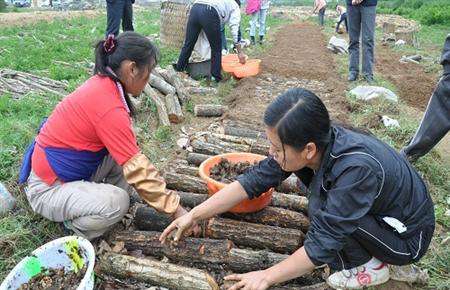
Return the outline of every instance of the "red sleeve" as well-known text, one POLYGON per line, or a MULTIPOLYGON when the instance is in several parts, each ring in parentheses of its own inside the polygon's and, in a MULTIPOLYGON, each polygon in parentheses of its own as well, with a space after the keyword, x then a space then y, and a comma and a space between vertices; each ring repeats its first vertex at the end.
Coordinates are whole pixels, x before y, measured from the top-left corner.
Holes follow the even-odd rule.
POLYGON ((126 111, 119 108, 115 108, 104 115, 96 125, 96 133, 116 162, 120 165, 122 165, 135 155, 140 152, 135 135, 132 129, 131 119, 126 111))

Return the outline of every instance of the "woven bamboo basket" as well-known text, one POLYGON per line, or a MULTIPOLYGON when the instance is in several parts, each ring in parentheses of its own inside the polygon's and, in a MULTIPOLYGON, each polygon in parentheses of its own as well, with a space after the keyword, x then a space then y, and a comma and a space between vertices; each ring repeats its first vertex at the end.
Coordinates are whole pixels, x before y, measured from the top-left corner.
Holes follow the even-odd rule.
POLYGON ((161 2, 161 17, 160 36, 161 44, 164 46, 168 46, 176 48, 181 48, 183 44, 185 38, 185 34, 186 26, 189 14, 190 4, 191 0, 167 0, 161 2))

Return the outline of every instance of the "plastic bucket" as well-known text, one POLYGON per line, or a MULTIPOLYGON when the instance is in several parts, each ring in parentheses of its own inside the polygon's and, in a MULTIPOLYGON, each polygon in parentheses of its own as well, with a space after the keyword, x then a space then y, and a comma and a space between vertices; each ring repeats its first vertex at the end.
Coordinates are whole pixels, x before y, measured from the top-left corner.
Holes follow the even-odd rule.
POLYGON ((236 78, 243 78, 257 75, 260 71, 260 66, 261 60, 257 59, 249 59, 245 64, 234 67, 233 74, 234 74, 236 78))
MULTIPOLYGON (((220 182, 215 180, 210 177, 210 171, 212 167, 219 163, 222 158, 226 159, 232 163, 244 162, 248 161, 248 162, 252 163, 256 161, 260 161, 266 158, 266 156, 250 153, 228 153, 224 154, 218 155, 209 158, 201 163, 199 170, 199 175, 207 184, 208 191, 210 196, 214 194, 226 186, 227 184, 220 182)), ((273 188, 258 197, 251 200, 248 199, 243 201, 236 206, 231 209, 230 212, 237 213, 248 213, 255 212, 261 210, 267 206, 271 203, 273 188)))
POLYGON ((66 272, 71 271, 78 271, 86 265, 86 271, 85 275, 78 286, 76 290, 90 290, 94 288, 94 274, 95 252, 91 243, 87 240, 81 237, 75 236, 67 236, 52 241, 34 250, 31 254, 20 261, 7 276, 0 286, 0 290, 9 290, 18 289, 22 284, 26 283, 34 276, 42 272, 43 269, 59 269, 64 268, 66 272))

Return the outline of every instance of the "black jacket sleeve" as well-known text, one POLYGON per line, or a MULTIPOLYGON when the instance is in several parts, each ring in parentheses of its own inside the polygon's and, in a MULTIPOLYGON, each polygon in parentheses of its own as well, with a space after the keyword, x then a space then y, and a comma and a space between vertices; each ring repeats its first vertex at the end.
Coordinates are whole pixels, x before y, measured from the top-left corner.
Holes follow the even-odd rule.
POLYGON ((288 177, 291 173, 282 170, 278 163, 272 157, 268 157, 249 169, 243 174, 237 177, 237 180, 245 190, 250 199, 257 197, 271 188, 280 185, 282 181, 288 177))
POLYGON ((357 228, 359 219, 366 215, 372 206, 379 189, 379 180, 372 170, 367 167, 361 166, 352 166, 346 168, 337 176, 333 187, 327 191, 327 197, 324 206, 316 212, 309 213, 311 220, 311 224, 304 243, 305 250, 312 261, 315 265, 319 265, 331 263, 336 257, 336 253, 342 249, 348 236, 352 234, 357 228))

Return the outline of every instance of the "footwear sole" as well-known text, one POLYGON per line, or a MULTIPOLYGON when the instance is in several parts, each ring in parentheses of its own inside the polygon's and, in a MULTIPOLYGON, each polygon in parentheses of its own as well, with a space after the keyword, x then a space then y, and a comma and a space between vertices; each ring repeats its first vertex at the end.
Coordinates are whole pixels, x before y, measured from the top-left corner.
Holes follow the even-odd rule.
POLYGON ((390 279, 390 275, 389 275, 384 279, 375 283, 369 285, 365 285, 361 287, 343 287, 345 288, 340 287, 336 287, 336 288, 329 284, 328 285, 328 281, 326 282, 327 286, 332 287, 330 288, 338 290, 353 289, 366 289, 370 287, 372 287, 383 284, 389 281, 390 279))

